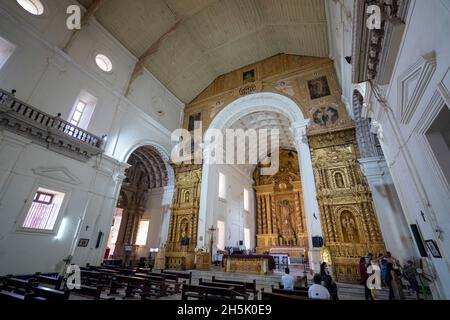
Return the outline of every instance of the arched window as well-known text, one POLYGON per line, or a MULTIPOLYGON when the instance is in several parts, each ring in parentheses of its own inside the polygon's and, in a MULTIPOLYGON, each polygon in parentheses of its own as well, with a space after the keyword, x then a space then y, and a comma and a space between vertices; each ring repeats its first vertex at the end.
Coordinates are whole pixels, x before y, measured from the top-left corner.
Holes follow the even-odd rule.
POLYGON ((102 71, 107 72, 111 72, 113 68, 113 66, 111 60, 106 56, 102 54, 98 54, 95 59, 97 65, 102 71))
POLYGON ((17 2, 23 9, 32 14, 38 16, 43 14, 44 12, 44 6, 40 0, 17 0, 17 2))

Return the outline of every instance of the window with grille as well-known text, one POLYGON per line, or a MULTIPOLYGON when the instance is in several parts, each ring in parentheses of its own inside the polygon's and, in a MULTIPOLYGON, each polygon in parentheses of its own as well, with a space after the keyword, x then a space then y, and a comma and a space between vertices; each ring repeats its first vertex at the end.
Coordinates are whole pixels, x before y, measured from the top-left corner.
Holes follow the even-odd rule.
POLYGON ((64 194, 45 189, 39 188, 35 195, 31 206, 29 210, 21 227, 25 229, 37 230, 50 231, 54 230, 58 215, 60 209, 64 198, 64 194))

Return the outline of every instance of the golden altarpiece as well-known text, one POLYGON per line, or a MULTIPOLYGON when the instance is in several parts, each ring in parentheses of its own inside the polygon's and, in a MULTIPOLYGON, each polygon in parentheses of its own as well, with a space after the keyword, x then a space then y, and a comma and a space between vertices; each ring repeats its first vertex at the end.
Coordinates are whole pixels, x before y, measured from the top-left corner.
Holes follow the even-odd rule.
POLYGON ((302 254, 307 257, 308 243, 308 237, 306 225, 306 217, 304 213, 303 198, 297 153, 289 150, 280 150, 280 164, 278 173, 272 176, 266 176, 260 175, 260 171, 261 165, 257 166, 254 175, 256 195, 257 211, 257 253, 263 253, 271 251, 273 253, 285 253, 287 248, 293 248, 288 252, 293 256, 298 257, 302 254))
MULTIPOLYGON (((294 101, 301 109, 305 119, 311 119, 307 134, 312 156, 325 246, 322 250, 324 259, 331 261, 335 277, 341 281, 356 281, 358 277, 358 258, 370 252, 377 254, 385 251, 384 245, 367 182, 361 171, 357 162, 359 155, 354 126, 341 100, 341 92, 336 76, 333 63, 330 59, 281 54, 223 75, 218 78, 185 108, 184 128, 192 130, 196 121, 202 122, 204 132, 218 113, 228 105, 241 97, 255 93, 268 92, 284 95, 294 101)), ((271 178, 255 177, 257 198, 257 228, 258 250, 263 251, 276 247, 307 247, 308 232, 302 203, 303 199, 296 153, 283 152, 281 169, 278 175, 271 178), (285 161, 294 155, 296 159, 285 161)), ((165 250, 159 253, 161 266, 170 268, 191 267, 194 261, 197 231, 202 166, 181 165, 175 166, 176 182, 176 194, 173 202, 168 241, 165 250), (181 246, 182 234, 187 234, 190 240, 189 246, 181 246)))

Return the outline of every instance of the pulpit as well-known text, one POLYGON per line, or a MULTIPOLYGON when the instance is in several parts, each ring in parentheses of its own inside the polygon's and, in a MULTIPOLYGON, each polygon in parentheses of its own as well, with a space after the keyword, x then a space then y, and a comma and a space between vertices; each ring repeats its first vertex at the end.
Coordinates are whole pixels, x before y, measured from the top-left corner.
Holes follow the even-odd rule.
POLYGON ((211 258, 210 253, 206 252, 198 252, 196 255, 196 269, 199 270, 210 270, 211 266, 211 258))

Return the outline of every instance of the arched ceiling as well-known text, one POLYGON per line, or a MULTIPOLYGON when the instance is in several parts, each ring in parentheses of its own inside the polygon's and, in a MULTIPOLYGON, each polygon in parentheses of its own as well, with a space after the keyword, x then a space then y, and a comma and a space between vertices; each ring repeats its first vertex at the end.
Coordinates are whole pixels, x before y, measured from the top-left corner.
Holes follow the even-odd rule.
MULTIPOLYGON (((269 131, 276 129, 279 131, 279 145, 280 149, 295 150, 294 138, 290 128, 290 120, 285 116, 276 112, 271 112, 265 111, 263 112, 255 112, 248 114, 237 121, 229 128, 232 129, 242 129, 245 131, 252 129, 257 131, 261 129, 266 129, 269 131)), ((267 149, 258 150, 258 145, 254 144, 249 144, 247 141, 246 146, 246 152, 247 156, 251 152, 257 152, 261 151, 259 160, 265 160, 262 158, 268 154, 267 149)), ((253 174, 256 165, 252 164, 239 165, 242 170, 250 176, 253 174)))
POLYGON ((140 169, 145 172, 145 177, 146 189, 151 189, 163 187, 168 185, 169 181, 169 173, 166 166, 166 163, 162 157, 157 149, 151 146, 145 146, 139 148, 132 153, 128 161, 129 164, 133 166, 139 166, 140 169))
POLYGON ((188 104, 207 87, 214 79, 223 74, 280 53, 319 57, 329 56, 327 23, 324 0, 135 0, 131 1, 117 0, 78 0, 87 8, 97 1, 101 1, 101 6, 95 13, 97 20, 116 38, 137 57, 141 60, 147 69, 182 101, 188 104))

